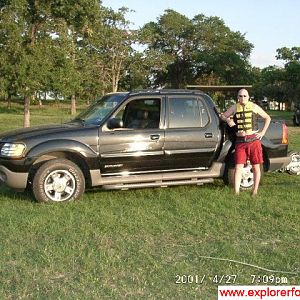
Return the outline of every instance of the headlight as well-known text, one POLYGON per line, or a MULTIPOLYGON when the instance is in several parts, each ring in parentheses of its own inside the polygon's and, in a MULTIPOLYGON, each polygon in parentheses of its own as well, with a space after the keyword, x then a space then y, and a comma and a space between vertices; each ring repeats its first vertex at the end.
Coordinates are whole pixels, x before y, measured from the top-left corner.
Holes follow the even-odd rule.
POLYGON ((10 157, 21 157, 25 149, 26 148, 24 144, 18 143, 5 143, 2 148, 1 151, 1 156, 10 157))

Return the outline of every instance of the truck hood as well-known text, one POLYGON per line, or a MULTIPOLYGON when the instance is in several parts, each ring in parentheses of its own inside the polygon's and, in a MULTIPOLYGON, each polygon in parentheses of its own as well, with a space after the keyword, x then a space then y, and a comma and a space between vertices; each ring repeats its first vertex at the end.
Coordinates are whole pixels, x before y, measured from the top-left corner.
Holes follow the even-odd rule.
POLYGON ((0 142, 10 142, 21 141, 33 138, 38 138, 39 136, 62 135, 67 132, 73 131, 83 127, 84 126, 80 123, 77 122, 73 123, 67 123, 59 125, 48 125, 38 126, 27 128, 18 129, 11 131, 5 132, 0 134, 0 142))

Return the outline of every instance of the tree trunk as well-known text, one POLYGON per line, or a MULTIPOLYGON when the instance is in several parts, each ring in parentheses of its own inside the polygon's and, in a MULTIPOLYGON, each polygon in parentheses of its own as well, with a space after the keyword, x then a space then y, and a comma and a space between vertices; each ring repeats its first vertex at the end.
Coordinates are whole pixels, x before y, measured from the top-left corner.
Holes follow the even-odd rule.
POLYGON ((23 121, 24 119, 23 126, 24 128, 29 127, 30 127, 30 98, 29 96, 25 96, 24 99, 24 117, 23 121))
POLYGON ((71 115, 75 115, 76 113, 76 98, 74 94, 71 96, 71 115))
POLYGON ((42 100, 41 93, 38 93, 38 102, 39 108, 42 108, 43 105, 42 100))
POLYGON ((11 94, 8 94, 7 101, 7 109, 9 109, 10 111, 11 107, 11 94))
POLYGON ((116 92, 117 91, 116 82, 116 77, 114 73, 112 75, 112 92, 116 92))
MULTIPOLYGON (((25 128, 30 127, 30 96, 25 96, 24 99, 24 110, 23 127, 25 128)), ((37 23, 33 23, 30 30, 30 46, 33 47, 35 43, 36 36, 38 25, 37 23)), ((34 4, 36 5, 36 0, 34 4)), ((34 95, 33 96, 34 98, 34 95)))
POLYGON ((121 69, 123 60, 121 58, 117 65, 115 78, 114 79, 114 83, 113 92, 117 92, 118 91, 118 87, 120 78, 121 69))

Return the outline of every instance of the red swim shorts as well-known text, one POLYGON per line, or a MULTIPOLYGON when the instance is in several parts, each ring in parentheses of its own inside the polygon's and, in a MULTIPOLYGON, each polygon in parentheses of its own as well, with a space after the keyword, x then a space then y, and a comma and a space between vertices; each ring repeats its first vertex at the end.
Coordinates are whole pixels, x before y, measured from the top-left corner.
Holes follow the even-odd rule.
POLYGON ((263 158, 261 142, 260 140, 254 140, 256 141, 237 143, 235 146, 235 163, 238 164, 245 164, 247 160, 248 158, 249 160, 252 165, 257 164, 262 164, 263 162, 263 158))

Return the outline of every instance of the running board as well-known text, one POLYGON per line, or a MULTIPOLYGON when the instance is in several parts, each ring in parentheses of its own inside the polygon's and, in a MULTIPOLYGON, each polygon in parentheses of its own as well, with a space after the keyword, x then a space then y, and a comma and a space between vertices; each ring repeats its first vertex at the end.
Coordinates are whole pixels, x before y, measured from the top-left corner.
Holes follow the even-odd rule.
POLYGON ((124 184, 108 185, 104 185, 100 188, 107 190, 115 189, 118 190, 125 190, 137 188, 159 187, 164 187, 182 185, 202 185, 205 183, 211 183, 215 180, 212 178, 208 178, 206 179, 199 179, 193 180, 195 179, 187 180, 174 181, 156 182, 142 183, 124 184))
POLYGON ((164 186, 164 182, 168 182, 168 185, 171 185, 170 182, 174 181, 174 185, 181 184, 177 182, 190 182, 191 179, 195 181, 207 178, 219 178, 223 176, 225 165, 224 163, 215 162, 210 169, 206 170, 185 171, 153 173, 150 174, 130 175, 127 174, 110 177, 104 177, 99 174, 100 170, 90 170, 92 186, 100 186, 111 185, 118 186, 122 184, 131 184, 129 185, 137 184, 139 185, 148 183, 150 184, 154 184, 154 186, 164 186))

